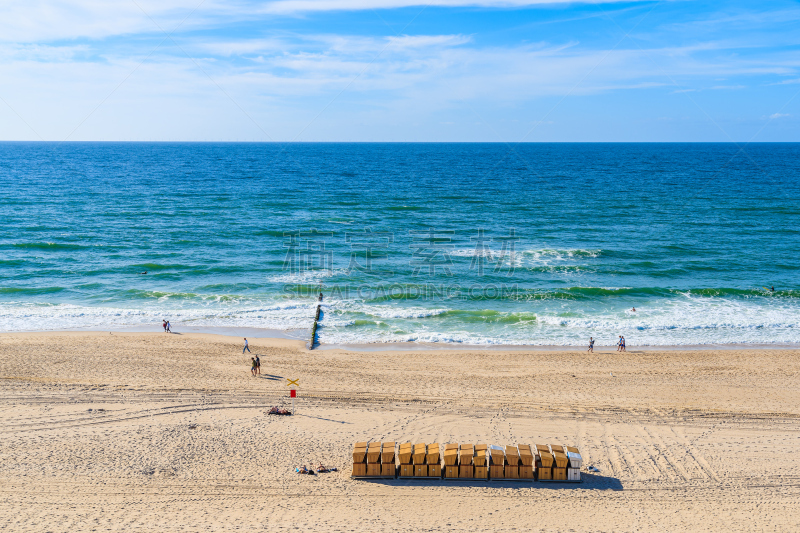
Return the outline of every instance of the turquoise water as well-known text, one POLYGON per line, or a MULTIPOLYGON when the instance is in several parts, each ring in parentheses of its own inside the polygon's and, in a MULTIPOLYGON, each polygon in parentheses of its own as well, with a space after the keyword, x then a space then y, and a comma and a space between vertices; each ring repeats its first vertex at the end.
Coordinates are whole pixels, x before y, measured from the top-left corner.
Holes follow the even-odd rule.
POLYGON ((308 329, 320 285, 326 296, 320 338, 323 343, 425 341, 488 344, 583 345, 590 335, 606 346, 623 334, 631 345, 800 342, 800 144, 754 144, 741 151, 733 144, 324 144, 0 143, 0 331, 157 326, 164 317, 179 326, 308 329))

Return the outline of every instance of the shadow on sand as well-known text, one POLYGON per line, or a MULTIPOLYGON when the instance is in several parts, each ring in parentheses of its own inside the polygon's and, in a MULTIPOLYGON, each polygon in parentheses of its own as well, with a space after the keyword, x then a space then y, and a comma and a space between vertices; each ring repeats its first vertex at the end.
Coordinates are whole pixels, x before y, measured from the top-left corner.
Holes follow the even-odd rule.
POLYGON ((350 422, 335 420, 322 417, 306 415, 301 413, 296 414, 292 416, 299 416, 326 421, 343 424, 352 424, 352 422, 350 422))
POLYGON ((451 486, 482 487, 516 489, 526 489, 530 488, 548 490, 600 490, 623 491, 623 486, 617 478, 584 472, 580 483, 573 482, 501 481, 459 480, 437 479, 361 479, 361 481, 389 486, 451 486))

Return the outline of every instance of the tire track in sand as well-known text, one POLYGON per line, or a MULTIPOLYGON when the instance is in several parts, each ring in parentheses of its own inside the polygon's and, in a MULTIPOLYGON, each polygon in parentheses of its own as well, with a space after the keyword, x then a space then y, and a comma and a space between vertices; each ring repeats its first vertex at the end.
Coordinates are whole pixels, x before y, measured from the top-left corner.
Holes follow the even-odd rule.
POLYGON ((647 426, 641 425, 640 427, 648 437, 651 447, 655 449, 660 456, 669 464, 673 472, 677 473, 676 477, 680 477, 683 481, 687 483, 691 481, 691 478, 679 463, 672 455, 669 450, 669 446, 665 443, 661 437, 656 435, 654 431, 650 430, 647 426))
MULTIPOLYGON (((442 403, 421 411, 396 421, 388 421, 382 424, 377 425, 369 431, 374 435, 377 440, 387 440, 387 435, 393 433, 400 436, 406 433, 407 428, 423 417, 430 415, 448 404, 442 403)), ((403 438, 411 440, 411 436, 398 438, 403 438)), ((406 442, 404 439, 396 442, 406 442)))
POLYGON ((688 440, 684 434, 678 432, 673 426, 668 426, 676 438, 687 451, 687 455, 693 459, 697 464, 702 472, 707 476, 707 478, 719 483, 720 479, 717 473, 709 464, 692 442, 688 440))
POLYGON ((624 463, 625 468, 633 480, 639 482, 647 481, 647 477, 644 475, 643 471, 637 463, 633 455, 627 446, 619 442, 612 434, 607 434, 606 438, 611 446, 615 449, 617 453, 624 463))
POLYGON ((641 447, 650 465, 653 469, 657 480, 664 480, 673 483, 679 480, 679 479, 674 469, 660 452, 653 444, 649 434, 641 424, 632 424, 631 427, 635 430, 642 442, 641 447))
POLYGON ((615 447, 609 444, 610 431, 609 430, 610 423, 606 422, 602 423, 603 431, 601 439, 602 445, 605 450, 605 454, 609 461, 614 478, 619 479, 624 470, 617 451, 615 447))

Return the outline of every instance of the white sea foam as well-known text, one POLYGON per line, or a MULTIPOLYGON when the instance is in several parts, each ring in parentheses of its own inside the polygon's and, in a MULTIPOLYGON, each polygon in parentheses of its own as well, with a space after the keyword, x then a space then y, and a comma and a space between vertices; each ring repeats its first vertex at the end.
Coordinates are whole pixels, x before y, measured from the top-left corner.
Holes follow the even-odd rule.
POLYGON ((452 250, 449 254, 455 257, 480 258, 495 265, 498 261, 504 265, 519 268, 576 268, 585 267, 591 264, 591 260, 600 256, 603 251, 598 249, 527 249, 502 252, 500 248, 495 249, 487 247, 483 249, 474 248, 452 250))
POLYGON ((347 276, 347 269, 340 268, 338 269, 304 270, 300 272, 288 272, 268 277, 267 281, 275 283, 306 284, 314 284, 319 283, 325 279, 336 276, 347 276))
POLYGON ((347 311, 361 313, 374 317, 386 319, 406 319, 431 317, 443 314, 450 310, 446 308, 428 308, 417 306, 370 305, 357 303, 351 304, 347 302, 338 302, 331 305, 341 311, 347 311))
POLYGON ((235 304, 210 306, 204 305, 151 305, 139 308, 80 306, 69 304, 45 305, 23 304, 0 304, 0 331, 40 331, 91 328, 112 329, 160 324, 162 319, 170 320, 174 326, 187 325, 203 327, 246 327, 285 330, 309 327, 313 321, 315 305, 309 301, 296 301, 271 304, 250 301, 249 305, 235 304))
MULTIPOLYGON (((767 344, 800 343, 800 307, 795 303, 785 302, 768 307, 753 302, 713 298, 684 298, 679 300, 659 300, 635 312, 625 309, 614 311, 600 311, 587 315, 555 309, 535 313, 536 320, 486 323, 455 323, 451 320, 446 324, 436 320, 437 314, 427 315, 434 320, 415 320, 415 314, 386 321, 390 328, 353 328, 351 324, 326 330, 319 335, 323 342, 338 343, 403 342, 455 342, 479 345, 507 344, 548 345, 583 345, 591 335, 595 337, 600 345, 614 345, 619 335, 624 335, 630 345, 767 344)), ((511 313, 500 313, 501 318, 511 313)))
MULTIPOLYGON (((532 262, 541 261, 560 261, 579 260, 585 258, 598 258, 601 254, 603 250, 594 249, 514 249, 514 255, 525 259, 532 262)), ((498 247, 493 248, 488 246, 482 249, 478 247, 455 249, 447 253, 452 256, 461 257, 489 256, 494 257, 501 256, 502 249, 498 247)), ((506 250, 506 255, 510 254, 510 250, 506 250)))
POLYGON ((458 257, 494 257, 495 254, 499 254, 499 250, 494 251, 489 248, 480 249, 474 248, 470 248, 468 249, 455 249, 447 253, 451 256, 458 257))
MULTIPOLYGON (((750 344, 800 343, 800 302, 792 300, 735 299, 685 295, 679 298, 652 299, 633 313, 630 309, 588 308, 585 302, 542 300, 525 303, 525 320, 517 319, 521 309, 488 313, 483 321, 481 313, 455 314, 440 301, 435 308, 401 302, 394 304, 377 304, 354 300, 325 299, 319 338, 324 343, 414 342, 451 342, 471 344, 583 345, 590 335, 598 339, 598 345, 612 345, 620 334, 632 345, 750 344)), ((200 327, 240 327, 284 330, 308 328, 313 321, 316 299, 202 298, 198 297, 133 303, 128 306, 83 306, 67 304, 49 305, 17 302, 0 304, 0 331, 25 331, 97 328, 107 329, 159 325, 162 319, 169 319, 176 328, 185 325, 200 327)))

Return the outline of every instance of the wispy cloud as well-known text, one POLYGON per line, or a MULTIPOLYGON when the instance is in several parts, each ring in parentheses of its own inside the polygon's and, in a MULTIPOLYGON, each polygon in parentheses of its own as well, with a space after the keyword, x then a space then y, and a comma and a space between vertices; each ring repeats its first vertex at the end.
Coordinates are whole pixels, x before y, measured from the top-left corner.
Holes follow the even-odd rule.
POLYGON ((396 37, 387 37, 392 48, 397 49, 416 49, 434 46, 454 46, 468 43, 472 39, 468 36, 458 35, 405 35, 396 37))
POLYGON ((748 88, 744 85, 715 85, 710 87, 709 86, 709 90, 738 90, 744 89, 748 88))
POLYGON ((800 9, 772 8, 767 4, 761 5, 755 4, 748 9, 744 9, 720 3, 715 6, 713 13, 702 13, 688 21, 676 22, 671 22, 664 25, 664 29, 694 32, 701 31, 705 33, 717 30, 729 30, 733 28, 742 28, 750 30, 754 28, 766 26, 771 27, 796 21, 800 18, 800 9))
MULTIPOLYGON (((485 0, 345 0, 280 0, 272 2, 267 2, 262 11, 272 13, 295 13, 319 11, 350 11, 380 9, 392 9, 419 6, 460 7, 513 8, 547 5, 570 4, 611 4, 630 0, 485 0)), ((634 2, 651 1, 653 0, 633 0, 634 2)))
MULTIPOLYGON (((357 138, 365 131, 434 135, 437 127, 447 125, 451 134, 481 121, 494 123, 489 140, 525 135, 531 123, 553 128, 572 127, 579 133, 593 116, 643 121, 632 109, 659 110, 650 120, 692 126, 685 110, 668 107, 678 100, 704 106, 694 119, 708 122, 713 107, 728 105, 727 115, 751 114, 738 122, 786 116, 794 111, 784 105, 789 96, 783 85, 800 83, 800 60, 795 51, 799 36, 791 31, 747 32, 745 14, 690 13, 690 3, 607 3, 600 11, 583 3, 513 0, 442 0, 409 27, 409 11, 391 9, 426 5, 414 0, 280 0, 266 3, 252 0, 141 0, 112 3, 101 0, 7 0, 0 23, 0 95, 44 137, 60 139, 82 124, 73 138, 146 138, 150 131, 163 138, 235 137, 241 131, 264 137, 241 110, 245 109, 276 140, 291 140, 313 120, 302 139, 336 139, 337 132, 349 131, 357 138), (754 102, 771 103, 769 98, 781 98, 765 109, 754 110, 754 102), (635 26, 639 34, 626 37, 624 32, 635 26), (736 26, 736 32, 722 32, 726 24, 736 26), (181 25, 169 40, 160 29, 170 32, 181 25), (680 99, 669 95, 676 93, 693 93, 680 99), (654 17, 641 19, 653 7, 654 17), (558 103, 554 116, 544 116, 558 103)), ((23 122, 0 105, 0 139, 30 134, 23 122)), ((757 19, 760 28, 782 25, 774 14, 757 19)), ((794 122, 786 119, 779 127, 790 128, 794 122)))
MULTIPOLYGON (((30 42, 80 38, 100 39, 110 36, 157 32, 150 17, 168 32, 182 22, 190 29, 207 28, 224 28, 225 24, 233 22, 251 22, 264 16, 291 15, 314 12, 375 10, 419 6, 513 8, 575 4, 574 0, 318 0, 281 0, 270 2, 254 0, 145 0, 108 2, 104 0, 4 0, 0 20, 0 42, 30 42), (188 13, 193 13, 189 20, 183 20, 188 13)), ((584 0, 577 3, 594 4, 613 4, 623 0, 584 0)), ((636 2, 653 0, 632 0, 636 2)))
MULTIPOLYGON (((141 9, 132 1, 109 2, 101 0, 4 0, 0 20, 0 41, 21 43, 44 42, 84 37, 96 39, 112 36, 158 31, 143 10, 170 31, 200 4, 202 0, 136 0, 141 9)), ((209 14, 221 7, 212 0, 205 0, 201 14, 209 14)), ((199 13, 191 24, 200 22, 204 17, 199 13)))

